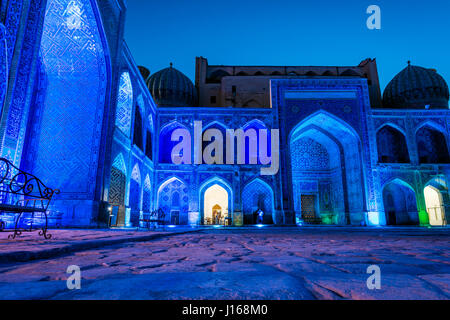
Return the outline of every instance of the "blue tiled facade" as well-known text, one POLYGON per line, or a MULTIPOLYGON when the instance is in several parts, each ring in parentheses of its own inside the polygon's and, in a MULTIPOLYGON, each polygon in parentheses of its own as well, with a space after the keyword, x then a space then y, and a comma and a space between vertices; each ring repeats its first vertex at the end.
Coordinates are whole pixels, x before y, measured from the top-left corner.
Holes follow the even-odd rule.
MULTIPOLYGON (((450 110, 444 108, 418 109, 372 108, 368 81, 360 77, 275 77, 270 80, 270 108, 249 107, 220 108, 196 106, 197 94, 193 87, 185 105, 157 106, 123 38, 126 7, 122 0, 2 0, 0 32, 0 92, 1 114, 0 122, 1 154, 25 170, 32 172, 50 186, 62 190, 50 209, 63 213, 63 227, 95 227, 108 225, 110 211, 115 226, 138 226, 141 215, 160 208, 165 211, 168 224, 204 224, 204 196, 209 187, 217 184, 228 193, 228 211, 233 218, 233 225, 253 224, 256 209, 265 210, 264 224, 322 223, 343 225, 428 224, 430 211, 424 198, 424 187, 431 186, 439 192, 444 222, 450 220, 450 200, 447 189, 450 172, 448 149, 450 126, 450 110), (185 128, 194 136, 194 121, 202 121, 203 128, 215 128, 222 132, 236 128, 280 129, 280 170, 275 176, 260 175, 261 164, 227 165, 186 164, 176 165, 171 163, 170 151, 174 144, 169 139, 176 128, 185 128), (307 210, 314 213, 315 219, 307 220, 307 210)), ((159 94, 167 101, 169 92, 165 91, 159 94)), ((178 77, 181 84, 188 80, 178 77)))

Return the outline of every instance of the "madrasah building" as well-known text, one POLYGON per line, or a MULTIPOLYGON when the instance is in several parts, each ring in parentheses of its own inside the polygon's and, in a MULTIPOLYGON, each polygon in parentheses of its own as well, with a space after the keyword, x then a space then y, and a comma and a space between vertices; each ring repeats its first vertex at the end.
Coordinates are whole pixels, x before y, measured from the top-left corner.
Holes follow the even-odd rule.
MULTIPOLYGON (((40 178, 47 185, 61 190, 50 209, 61 214, 64 227, 137 227, 142 216, 158 209, 164 210, 167 225, 200 225, 223 224, 225 220, 236 226, 256 224, 255 213, 262 213, 259 223, 284 225, 305 224, 355 225, 361 226, 396 225, 443 226, 450 218, 448 180, 450 176, 449 140, 450 125, 449 90, 445 81, 435 69, 408 64, 391 81, 381 94, 376 59, 367 59, 354 66, 236 66, 210 65, 204 57, 196 57, 194 83, 173 65, 154 73, 136 64, 123 38, 126 6, 123 0, 5 0, 0 4, 0 148, 1 156, 40 178), (176 129, 186 129, 194 137, 194 122, 202 121, 202 130, 214 129, 226 136, 226 130, 241 128, 244 132, 279 129, 279 171, 273 175, 260 175, 263 163, 249 164, 249 146, 245 147, 245 164, 173 164, 171 151, 176 143, 170 139, 176 129)), ((12 224, 13 216, 1 218, 12 224)))

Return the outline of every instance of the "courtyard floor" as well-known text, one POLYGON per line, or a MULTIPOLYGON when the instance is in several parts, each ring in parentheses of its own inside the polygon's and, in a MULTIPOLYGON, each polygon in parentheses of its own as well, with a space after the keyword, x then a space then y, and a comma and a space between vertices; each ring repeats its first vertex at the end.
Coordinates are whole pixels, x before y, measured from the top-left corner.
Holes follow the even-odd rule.
POLYGON ((54 232, 54 240, 43 241, 36 233, 26 235, 18 240, 7 240, 7 233, 0 233, 0 299, 290 299, 450 299, 450 229, 402 228, 382 228, 310 227, 298 228, 268 227, 264 228, 200 229, 180 229, 162 232, 61 230, 54 232), (71 264, 81 267, 81 290, 69 290, 66 285, 67 269, 71 264), (368 278, 367 269, 370 265, 378 265, 381 271, 381 290, 368 290, 366 283, 368 278))

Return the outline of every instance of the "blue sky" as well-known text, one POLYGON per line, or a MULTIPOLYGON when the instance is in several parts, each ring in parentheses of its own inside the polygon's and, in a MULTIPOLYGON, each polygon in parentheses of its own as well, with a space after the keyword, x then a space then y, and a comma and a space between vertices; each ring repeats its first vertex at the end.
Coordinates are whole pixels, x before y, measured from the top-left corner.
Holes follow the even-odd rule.
POLYGON ((174 63, 175 67, 194 80, 196 56, 205 56, 210 64, 241 65, 356 65, 367 57, 377 58, 379 74, 382 88, 411 60, 412 64, 436 69, 450 84, 450 0, 411 1, 401 0, 378 1, 354 0, 342 1, 320 0, 310 1, 296 0, 127 0, 128 7, 125 37, 137 63, 146 66, 153 73, 174 63), (366 12, 367 6, 377 4, 381 9, 381 30, 368 30, 365 22, 369 16, 366 12))

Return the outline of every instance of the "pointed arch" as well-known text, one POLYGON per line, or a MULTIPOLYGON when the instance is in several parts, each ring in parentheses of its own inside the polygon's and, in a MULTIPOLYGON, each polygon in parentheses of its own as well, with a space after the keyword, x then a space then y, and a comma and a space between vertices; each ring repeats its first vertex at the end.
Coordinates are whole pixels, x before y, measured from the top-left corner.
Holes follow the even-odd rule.
POLYGON ((397 184, 409 189, 414 192, 416 192, 415 191, 412 185, 400 178, 395 178, 395 177, 390 179, 385 182, 382 188, 382 190, 387 186, 390 184, 397 184))
POLYGON ((188 224, 189 198, 189 191, 187 185, 183 180, 175 176, 170 178, 169 178, 162 183, 158 189, 157 198, 157 208, 162 209, 165 213, 165 218, 167 223, 184 225, 188 224))
POLYGON ((122 153, 119 153, 114 160, 111 166, 116 168, 126 175, 126 167, 124 158, 122 153))
POLYGON ((138 183, 140 186, 141 182, 141 175, 138 162, 136 163, 132 170, 131 179, 138 183))
POLYGON ((351 126, 339 118, 323 110, 319 110, 303 120, 292 129, 289 136, 290 176, 293 200, 297 217, 301 219, 303 212, 311 223, 343 224, 350 223, 360 225, 364 220, 363 212, 367 205, 363 173, 363 168, 360 137, 351 126), (321 172, 325 173, 326 179, 321 179, 321 172))
POLYGON ((450 157, 448 147, 448 143, 446 137, 446 131, 439 125, 432 121, 427 121, 419 126, 416 131, 416 140, 419 159, 420 164, 443 164, 450 163, 450 157))
MULTIPOLYGON (((228 203, 226 208, 221 208, 226 210, 230 216, 233 212, 233 191, 229 183, 223 178, 218 176, 214 176, 203 183, 199 189, 200 209, 201 207, 200 218, 200 223, 205 225, 205 215, 207 210, 205 208, 205 203, 209 201, 205 201, 205 194, 207 190, 214 186, 218 186, 223 189, 227 192, 227 201, 228 203)), ((235 221, 238 225, 240 223, 235 221)))
POLYGON ((379 163, 409 163, 410 161, 409 153, 407 145, 406 138, 403 132, 399 130, 395 127, 389 124, 385 124, 377 131, 376 135, 378 158, 379 163))
MULTIPOLYGON (((34 173, 51 185, 58 185, 66 195, 66 199, 74 199, 79 197, 92 198, 96 189, 87 185, 86 181, 95 181, 98 174, 99 158, 91 155, 100 153, 102 142, 106 141, 106 136, 101 134, 106 106, 111 105, 111 76, 112 72, 109 48, 96 0, 47 0, 45 8, 36 8, 45 15, 41 35, 40 50, 47 80, 47 86, 37 94, 41 100, 39 107, 39 121, 37 121, 32 149, 35 156, 34 173), (71 166, 52 166, 55 159, 70 159, 71 166), (72 168, 78 168, 75 176, 72 168), (50 166, 53 170, 47 170, 50 166)), ((61 204, 61 210, 69 210, 70 203, 61 204)), ((79 205, 84 206, 81 210, 88 210, 88 203, 79 205)), ((114 113, 110 117, 114 124, 114 113)))
POLYGON ((149 114, 147 122, 148 130, 153 133, 154 131, 154 122, 152 114, 149 114))
POLYGON ((130 182, 129 201, 129 205, 131 210, 130 213, 130 222, 132 226, 138 226, 139 222, 141 206, 142 193, 141 182, 141 175, 139 165, 140 164, 136 163, 132 170, 130 182))
POLYGON ((129 72, 126 71, 121 74, 119 82, 119 89, 117 101, 116 119, 115 121, 116 125, 126 136, 130 137, 131 120, 133 101, 133 88, 130 77, 129 72))
POLYGON ((202 135, 202 150, 206 150, 204 149, 213 141, 205 141, 203 140, 203 136, 207 130, 212 129, 216 129, 220 131, 222 136, 222 154, 223 156, 222 163, 226 163, 226 151, 227 153, 226 146, 226 133, 227 127, 222 123, 218 121, 213 121, 203 128, 202 135))
POLYGON ((218 127, 222 128, 224 130, 228 129, 226 125, 219 121, 215 120, 210 122, 205 126, 203 128, 203 132, 208 129, 215 126, 218 127))
POLYGON ((126 184, 126 167, 123 155, 119 153, 114 160, 111 167, 110 178, 109 190, 108 195, 108 200, 109 204, 116 208, 112 213, 113 213, 111 224, 113 226, 125 226, 125 206, 126 184))
POLYGON ((139 108, 139 110, 141 114, 141 115, 145 115, 145 103, 143 97, 142 93, 141 95, 140 93, 137 99, 137 104, 139 108))
POLYGON ((349 134, 360 142, 360 138, 358 134, 353 127, 338 117, 324 110, 319 110, 304 119, 292 129, 290 134, 290 138, 294 138, 295 133, 299 132, 313 122, 322 125, 326 129, 331 129, 328 131, 333 131, 337 132, 337 129, 342 130, 344 134, 349 134))
POLYGON ((139 102, 136 103, 135 112, 134 122, 133 139, 133 144, 137 146, 140 150, 144 151, 143 146, 143 118, 142 107, 141 107, 139 102))
POLYGON ((172 133, 177 129, 185 129, 190 132, 190 131, 186 126, 175 120, 163 126, 160 131, 159 138, 159 162, 165 164, 172 164, 171 153, 173 149, 179 142, 171 140, 172 133))
POLYGON ((150 191, 152 189, 151 182, 149 175, 147 174, 144 181, 144 189, 150 191))
POLYGON ((262 106, 262 104, 258 101, 255 99, 251 99, 247 101, 243 104, 243 107, 248 108, 261 108, 262 106))
POLYGON ((445 128, 434 121, 432 120, 428 120, 423 122, 418 126, 416 128, 415 133, 417 134, 418 131, 423 128, 427 126, 440 132, 443 134, 447 133, 446 132, 445 128))
POLYGON ((8 56, 7 54, 8 50, 7 46, 6 29, 2 23, 0 23, 0 115, 1 115, 3 108, 4 99, 7 91, 9 70, 8 69, 8 56))
POLYGON ((335 74, 328 70, 327 70, 321 74, 323 75, 321 76, 335 76, 335 74))
POLYGON ((251 181, 245 185, 242 193, 243 205, 244 220, 244 224, 252 224, 256 223, 254 214, 259 208, 264 213, 263 218, 263 224, 272 224, 275 220, 274 193, 272 187, 268 183, 263 180, 259 178, 256 178, 251 181))
POLYGON ((352 69, 346 69, 345 71, 340 74, 340 76, 354 76, 352 77, 358 76, 358 77, 361 75, 352 69))
POLYGON ((399 178, 393 178, 384 184, 382 191, 386 223, 388 225, 415 225, 419 224, 419 218, 417 206, 416 193, 414 189, 410 184, 399 178))
POLYGON ((209 75, 209 76, 207 80, 208 83, 220 83, 223 77, 230 76, 230 74, 224 70, 223 69, 219 69, 214 71, 209 75))

